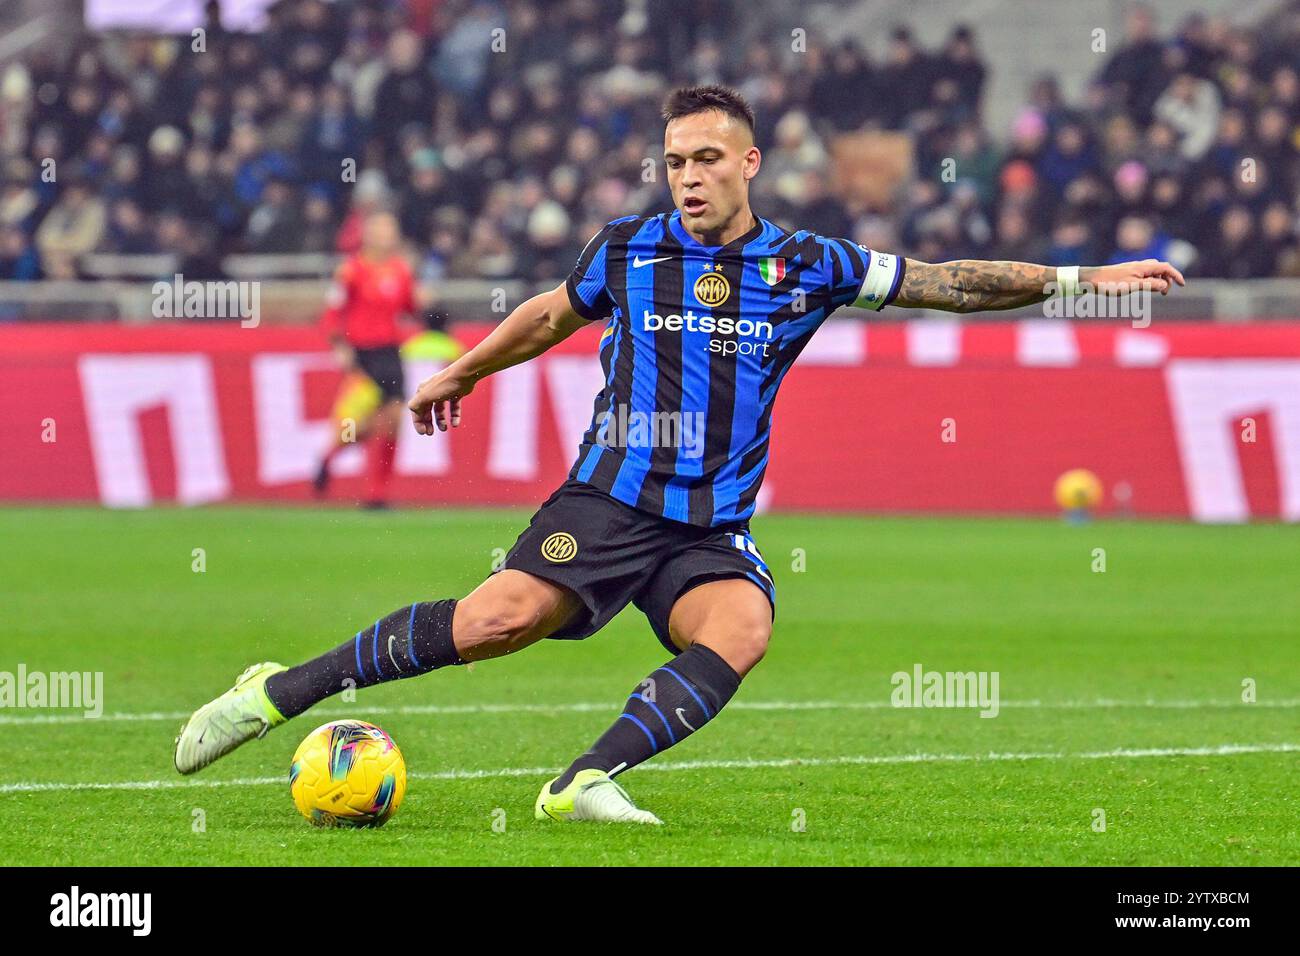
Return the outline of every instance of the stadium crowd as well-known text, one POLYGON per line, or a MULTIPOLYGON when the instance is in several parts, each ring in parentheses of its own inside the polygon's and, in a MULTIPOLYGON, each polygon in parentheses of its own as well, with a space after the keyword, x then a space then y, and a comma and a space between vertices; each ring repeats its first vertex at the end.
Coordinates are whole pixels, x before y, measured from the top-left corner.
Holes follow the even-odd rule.
POLYGON ((590 0, 281 0, 260 34, 226 33, 211 2, 201 51, 187 37, 85 35, 71 51, 40 50, 0 74, 0 280, 82 275, 85 252, 180 252, 187 276, 217 278, 224 254, 353 251, 366 212, 391 206, 420 258, 419 277, 521 277, 542 282, 565 274, 583 243, 609 218, 668 205, 658 152, 660 96, 672 84, 721 81, 737 86, 756 107, 765 166, 755 186, 754 208, 767 218, 933 261, 962 257, 1022 259, 1057 264, 1165 257, 1197 276, 1300 275, 1297 233, 1300 187, 1300 35, 1253 33, 1193 15, 1162 36, 1149 8, 1138 6, 1081 103, 1066 103, 1053 77, 1040 78, 1006 136, 992 136, 980 114, 987 69, 972 30, 958 25, 940 49, 926 49, 900 27, 878 61, 850 41, 792 52, 786 30, 775 43, 734 42, 744 5, 728 0, 656 0, 652 22, 643 3, 590 0), (838 133, 874 128, 909 132, 915 144, 914 172, 889 208, 857 208, 830 191, 830 143, 838 133))

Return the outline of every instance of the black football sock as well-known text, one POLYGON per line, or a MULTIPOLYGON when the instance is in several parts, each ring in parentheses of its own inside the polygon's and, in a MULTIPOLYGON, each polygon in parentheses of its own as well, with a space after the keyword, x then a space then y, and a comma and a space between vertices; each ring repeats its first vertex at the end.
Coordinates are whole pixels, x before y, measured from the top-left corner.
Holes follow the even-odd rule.
POLYGON ((452 621, 456 600, 418 603, 401 608, 359 632, 351 639, 319 657, 270 677, 266 684, 266 693, 277 710, 287 718, 298 715, 316 703, 351 686, 360 687, 415 676, 437 668, 465 663, 456 652, 452 637, 452 621))
POLYGON ((715 651, 695 643, 674 660, 652 672, 628 698, 623 713, 596 743, 570 766, 552 785, 551 792, 557 793, 567 786, 578 772, 591 768, 621 772, 680 742, 712 719, 731 698, 741 683, 741 677, 715 651))

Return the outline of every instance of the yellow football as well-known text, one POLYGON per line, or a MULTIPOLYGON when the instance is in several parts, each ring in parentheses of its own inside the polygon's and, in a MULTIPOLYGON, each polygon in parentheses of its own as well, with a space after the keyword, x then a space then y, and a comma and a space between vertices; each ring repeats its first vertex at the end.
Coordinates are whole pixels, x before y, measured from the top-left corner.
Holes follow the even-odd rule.
POLYGON ((1072 469, 1061 475, 1056 482, 1054 491, 1056 503, 1064 510, 1093 509, 1102 501, 1103 488, 1100 480, 1094 473, 1086 469, 1072 469))
POLYGON ((375 725, 360 720, 339 720, 318 727, 305 738, 293 756, 289 780, 292 797, 299 812, 316 827, 377 827, 383 825, 400 807, 406 788, 406 767, 400 751, 387 733, 375 725))

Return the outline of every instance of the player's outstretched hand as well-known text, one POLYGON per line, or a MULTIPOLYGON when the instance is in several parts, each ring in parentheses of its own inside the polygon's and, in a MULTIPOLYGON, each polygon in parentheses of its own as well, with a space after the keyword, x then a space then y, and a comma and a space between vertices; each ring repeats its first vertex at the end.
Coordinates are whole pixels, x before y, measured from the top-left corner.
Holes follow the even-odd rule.
POLYGON ((450 427, 458 427, 461 419, 461 399, 471 393, 474 385, 473 380, 457 375, 450 367, 421 382, 415 395, 408 404, 416 432, 423 435, 433 435, 435 424, 439 431, 445 431, 450 427))
POLYGON ((1085 279, 1100 291, 1118 293, 1146 290, 1154 291, 1166 295, 1175 283, 1180 286, 1185 285, 1185 280, 1180 271, 1168 263, 1154 259, 1146 259, 1093 268, 1085 279))

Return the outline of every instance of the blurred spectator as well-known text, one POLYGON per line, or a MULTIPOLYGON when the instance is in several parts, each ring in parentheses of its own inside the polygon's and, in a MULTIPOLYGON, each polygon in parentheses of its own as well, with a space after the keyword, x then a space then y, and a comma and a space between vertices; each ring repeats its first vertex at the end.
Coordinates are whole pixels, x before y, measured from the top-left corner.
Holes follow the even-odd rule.
POLYGON ((1154 174, 1168 173, 1182 175, 1188 171, 1189 163, 1180 151, 1178 134, 1172 126, 1162 121, 1155 121, 1148 127, 1141 154, 1142 164, 1154 174))
POLYGON ((1294 195, 1300 177, 1297 176, 1297 153, 1295 139, 1299 116, 1292 116, 1280 105, 1270 105, 1260 111, 1255 121, 1255 141, 1252 153, 1276 176, 1278 192, 1294 195))
POLYGON ((879 117, 879 100, 875 93, 873 72, 866 58, 858 46, 850 41, 844 41, 829 54, 829 63, 813 82, 809 104, 837 130, 844 131, 858 128, 868 120, 879 117))
MULTIPOLYGON (((174 205, 188 191, 188 180, 183 163, 185 141, 182 133, 175 126, 165 125, 155 129, 148 139, 148 163, 146 173, 141 177, 142 185, 140 197, 146 208, 155 213, 174 205)), ((128 170, 128 174, 139 174, 128 170)))
POLYGON ((950 81, 957 92, 957 98, 970 116, 978 114, 987 70, 976 52, 973 32, 968 25, 958 25, 953 30, 947 42, 937 58, 934 65, 940 79, 950 81))
POLYGON ((0 188, 0 228, 16 227, 29 234, 38 218, 40 201, 36 192, 30 185, 31 174, 29 164, 21 160, 13 160, 6 171, 3 184, 0 188))
POLYGON ((412 237, 427 236, 431 230, 435 213, 442 207, 455 204, 456 196, 447 183, 445 171, 435 151, 425 147, 412 156, 410 182, 402 204, 400 220, 404 234, 412 237))
POLYGON ((252 122, 238 122, 232 131, 229 150, 234 164, 233 182, 235 197, 246 209, 250 209, 260 201, 266 184, 274 179, 286 181, 292 178, 293 172, 290 162, 285 156, 265 147, 261 131, 252 122))
POLYGON ((338 252, 349 255, 360 251, 365 221, 374 213, 384 210, 388 203, 388 189, 383 174, 375 170, 366 170, 358 179, 356 187, 352 195, 351 207, 338 232, 335 245, 338 252))
POLYGON ((1210 146, 1215 136, 1220 108, 1220 98, 1217 89, 1210 80, 1197 77, 1188 71, 1178 75, 1168 89, 1154 104, 1154 113, 1157 118, 1166 123, 1181 137, 1179 147, 1182 157, 1192 161, 1199 159, 1210 146))
POLYGON ((282 177, 274 176, 267 181, 258 203, 250 213, 247 223, 246 248, 253 253, 270 253, 283 250, 302 251, 303 223, 291 183, 282 177))
POLYGON ((303 205, 302 220, 302 237, 298 251, 306 253, 328 253, 333 251, 334 243, 334 210, 327 192, 318 187, 313 187, 307 194, 303 205))
POLYGON ((1157 37, 1154 16, 1148 4, 1135 4, 1127 14, 1124 43, 1107 62, 1101 74, 1102 83, 1112 88, 1118 101, 1143 126, 1150 120, 1152 106, 1161 91, 1163 45, 1157 37))
POLYGON ((889 129, 901 129, 907 116, 922 108, 928 101, 930 87, 935 76, 926 60, 926 55, 916 43, 909 29, 900 26, 893 31, 883 68, 878 72, 877 93, 884 107, 883 120, 889 129))
MULTIPOLYGON (((387 72, 378 87, 375 100, 374 125, 377 135, 386 149, 395 150, 398 136, 410 125, 429 125, 433 122, 434 82, 424 62, 423 44, 418 36, 408 31, 398 31, 389 39, 387 51, 387 72)), ((476 46, 485 48, 483 38, 484 34, 479 34, 476 46)))
POLYGON ((180 272, 188 279, 204 281, 209 280, 223 281, 229 278, 223 267, 212 230, 201 226, 187 227, 182 222, 178 237, 180 243, 172 248, 181 253, 180 272))
POLYGON ((1254 278, 1267 275, 1271 265, 1269 252, 1258 240, 1255 219, 1248 208, 1242 205, 1232 205, 1223 215, 1218 224, 1218 232, 1213 245, 1203 260, 1199 272, 1210 277, 1236 279, 1254 278))
POLYGON ((1084 126, 1076 122, 1069 122, 1061 125, 1056 131, 1050 143, 1043 151, 1037 163, 1040 178, 1050 190, 1054 199, 1059 200, 1070 182, 1086 171, 1097 166, 1084 126))
POLYGON ((492 54, 492 45, 484 42, 485 38, 494 39, 494 31, 502 31, 506 25, 505 18, 495 3, 475 2, 451 27, 441 41, 435 64, 437 78, 460 102, 462 109, 474 109, 480 105, 487 76, 489 58, 492 54))
POLYGON ((123 254, 150 254, 158 251, 150 232, 147 220, 143 212, 134 200, 125 197, 115 200, 110 208, 108 232, 104 245, 105 251, 123 254))
POLYGON ((1104 151, 1106 168, 1112 170, 1122 163, 1139 158, 1142 154, 1142 147, 1137 126, 1129 117, 1123 114, 1116 114, 1107 120, 1102 131, 1103 139, 1102 147, 1104 151))
POLYGON ((65 279, 77 277, 77 258, 96 249, 105 233, 106 219, 104 204, 92 191, 90 183, 84 179, 78 171, 70 170, 65 173, 63 194, 43 220, 36 231, 35 240, 40 256, 42 269, 48 277, 65 279))
POLYGON ((1033 262, 1042 262, 1047 252, 1046 243, 1040 238, 1041 234, 1034 226, 1029 216, 1019 206, 1007 205, 998 217, 996 225, 998 254, 1010 260, 1033 262))
POLYGON ((1204 158, 1205 166, 1223 176, 1233 176, 1239 174, 1239 160, 1244 157, 1248 146, 1247 136, 1248 130, 1246 119, 1240 110, 1233 108, 1221 111, 1216 133, 1204 158))
POLYGON ((1297 244, 1296 218, 1285 202, 1275 201, 1266 208, 1261 219, 1261 243, 1269 259, 1265 275, 1300 276, 1300 248, 1297 244))
POLYGON ((797 206, 799 202, 799 192, 803 187, 806 173, 813 172, 819 179, 824 178, 828 163, 828 155, 820 137, 813 131, 807 113, 793 109, 776 123, 774 144, 763 157, 763 175, 761 184, 754 183, 759 195, 772 195, 797 206))
POLYGON ((1142 162, 1132 160, 1123 164, 1115 171, 1113 182, 1116 201, 1114 208, 1114 216, 1119 217, 1144 214, 1149 207, 1148 192, 1150 172, 1142 162))
POLYGON ((1048 265, 1058 266, 1099 261, 1098 248, 1092 226, 1086 217, 1076 213, 1065 213, 1053 229, 1051 240, 1044 261, 1048 265))
POLYGON ((1189 245, 1170 236, 1152 217, 1133 213, 1121 218, 1116 229, 1115 248, 1109 261, 1115 263, 1153 258, 1167 261, 1181 269, 1189 268, 1195 254, 1189 245))
POLYGON ((4 224, 0 226, 0 281, 30 281, 43 278, 38 255, 22 229, 12 225, 4 224))
POLYGON ((313 114, 306 123, 298 149, 301 171, 306 181, 327 190, 333 198, 341 191, 346 160, 360 163, 364 147, 364 125, 354 112, 343 87, 333 82, 324 86, 313 114))
POLYGON ((1185 189, 1183 180, 1178 177, 1164 174, 1153 181, 1150 192, 1150 208, 1155 215, 1161 228, 1172 236, 1189 241, 1195 237, 1197 227, 1190 199, 1185 189))
POLYGON ((976 122, 967 122, 958 129, 954 140, 953 157, 955 161, 955 174, 954 189, 961 185, 968 184, 974 189, 982 209, 991 209, 996 195, 999 165, 999 158, 996 150, 988 140, 981 127, 976 122))
POLYGON ((853 226, 842 201, 830 193, 825 177, 818 171, 810 169, 803 173, 797 212, 792 209, 786 216, 793 221, 798 221, 801 228, 811 229, 825 235, 838 236, 847 236, 853 226))

